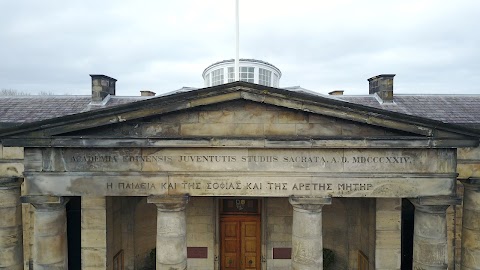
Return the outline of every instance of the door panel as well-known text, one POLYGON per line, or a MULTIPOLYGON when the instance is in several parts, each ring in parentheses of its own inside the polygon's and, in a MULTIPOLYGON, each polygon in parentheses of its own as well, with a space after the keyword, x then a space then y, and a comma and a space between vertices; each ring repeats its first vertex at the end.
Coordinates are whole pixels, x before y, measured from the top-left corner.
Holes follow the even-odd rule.
POLYGON ((261 253, 260 242, 261 238, 260 223, 260 216, 242 216, 226 216, 221 218, 221 269, 232 270, 260 270, 260 257, 261 253))
POLYGON ((257 262, 256 258, 259 253, 259 248, 257 248, 257 243, 259 243, 259 232, 257 232, 260 227, 259 222, 255 221, 245 221, 241 222, 242 234, 241 242, 242 250, 242 256, 244 269, 257 269, 257 262))
POLYGON ((222 239, 222 259, 221 263, 222 265, 222 269, 239 269, 239 259, 238 255, 239 251, 240 232, 239 227, 240 224, 236 221, 226 221, 221 223, 222 239))

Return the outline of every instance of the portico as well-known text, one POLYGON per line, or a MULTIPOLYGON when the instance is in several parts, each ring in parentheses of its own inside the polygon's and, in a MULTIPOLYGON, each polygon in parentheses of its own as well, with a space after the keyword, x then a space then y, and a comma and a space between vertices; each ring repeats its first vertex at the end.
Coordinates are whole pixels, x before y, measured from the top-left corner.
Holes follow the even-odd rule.
MULTIPOLYGON (((446 208, 459 203, 456 193, 457 168, 456 147, 477 146, 478 140, 472 132, 432 121, 303 94, 288 95, 283 90, 240 83, 145 101, 117 108, 65 117, 39 125, 22 127, 2 136, 4 146, 25 146, 24 201, 35 206, 33 264, 37 267, 64 267, 67 260, 65 241, 65 205, 70 197, 82 197, 82 269, 112 269, 119 257, 125 269, 137 269, 150 250, 140 250, 137 240, 154 251, 156 269, 323 269, 323 248, 335 249, 341 267, 354 268, 357 253, 365 255, 372 269, 400 269, 400 236, 398 199, 408 198, 415 204, 414 256, 413 269, 447 269, 446 208), (351 247, 336 246, 332 235, 341 232, 351 247), (116 212, 113 206, 121 201, 131 209, 116 212), (53 243, 56 247, 47 251, 42 247, 53 243), (222 203, 231 199, 232 205, 224 207, 222 203), (366 215, 356 216, 354 207, 366 215), (37 252, 49 252, 45 257, 37 252)), ((477 269, 475 256, 480 251, 474 240, 480 204, 476 203, 476 181, 468 180, 465 187, 463 247, 464 267, 477 269)), ((0 234, 22 223, 18 220, 0 228, 0 234)), ((10 204, 0 211, 15 213, 17 204, 10 204)), ((19 191, 9 187, 7 196, 21 197, 19 191)), ((0 200, 0 208, 7 199, 5 194, 0 200)), ((0 246, 12 245, 0 239, 0 246)))

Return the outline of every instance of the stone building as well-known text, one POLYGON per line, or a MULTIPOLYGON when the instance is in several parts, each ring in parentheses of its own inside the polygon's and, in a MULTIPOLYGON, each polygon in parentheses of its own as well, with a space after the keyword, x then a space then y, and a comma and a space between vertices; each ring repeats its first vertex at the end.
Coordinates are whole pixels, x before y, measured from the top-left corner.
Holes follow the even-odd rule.
POLYGON ((121 97, 115 95, 115 79, 102 75, 92 75, 92 96, 30 96, 0 97, 0 269, 155 269, 220 269, 323 269, 322 249, 331 250, 335 256, 331 269, 480 269, 480 95, 394 95, 393 75, 387 74, 369 78, 369 94, 361 96, 323 95, 297 87, 280 88, 239 81, 199 89, 187 88, 160 96, 121 97))

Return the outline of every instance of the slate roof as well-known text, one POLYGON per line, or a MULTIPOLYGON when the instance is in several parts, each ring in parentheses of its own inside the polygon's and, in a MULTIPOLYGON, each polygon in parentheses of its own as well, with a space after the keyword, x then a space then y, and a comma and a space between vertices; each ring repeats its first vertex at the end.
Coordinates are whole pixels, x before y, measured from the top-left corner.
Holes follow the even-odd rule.
MULTIPOLYGON (((445 123, 462 125, 474 128, 480 129, 480 95, 394 95, 394 104, 381 104, 375 95, 351 95, 335 96, 323 95, 297 86, 285 88, 284 90, 325 97, 329 98, 395 112, 437 120, 445 123)), ((137 101, 153 98, 153 96, 140 96, 130 97, 112 96, 110 100, 103 106, 90 106, 91 96, 0 96, 0 128, 6 127, 16 124, 33 122, 103 108, 112 107, 137 101)), ((168 95, 172 95, 183 92, 197 91, 196 88, 187 87, 168 93, 168 95)))
POLYGON ((371 107, 427 118, 440 121, 446 123, 462 125, 467 125, 472 127, 476 127, 480 126, 480 95, 400 95, 394 95, 394 103, 380 103, 375 95, 353 96, 344 95, 331 97, 349 102, 371 107))
POLYGON ((151 96, 126 97, 112 96, 108 102, 103 106, 95 105, 90 106, 91 96, 55 95, 39 96, 35 96, 0 96, 0 127, 15 123, 25 123, 32 122, 59 117, 61 116, 70 115, 90 110, 111 107, 146 99, 153 97, 151 96))

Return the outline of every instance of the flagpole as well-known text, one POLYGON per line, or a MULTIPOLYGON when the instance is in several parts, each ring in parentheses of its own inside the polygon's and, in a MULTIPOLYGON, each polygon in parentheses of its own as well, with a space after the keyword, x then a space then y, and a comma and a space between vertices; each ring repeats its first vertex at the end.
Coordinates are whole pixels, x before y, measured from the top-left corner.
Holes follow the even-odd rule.
POLYGON ((235 76, 235 81, 239 81, 239 0, 236 0, 236 19, 236 49, 235 68, 234 66, 235 72, 234 70, 235 76))

